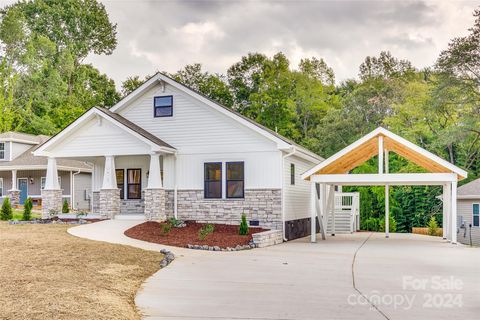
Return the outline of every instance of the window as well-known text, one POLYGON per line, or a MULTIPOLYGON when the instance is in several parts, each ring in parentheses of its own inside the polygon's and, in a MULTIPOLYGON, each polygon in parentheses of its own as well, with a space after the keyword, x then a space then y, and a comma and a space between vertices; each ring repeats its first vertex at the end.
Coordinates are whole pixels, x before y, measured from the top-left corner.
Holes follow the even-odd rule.
POLYGON ((295 185, 295 164, 291 163, 290 168, 290 183, 291 185, 295 185))
POLYGON ((473 204, 473 226, 478 227, 480 226, 480 204, 476 203, 478 204, 473 204))
POLYGON ((117 184, 117 188, 120 189, 120 199, 124 199, 125 191, 125 182, 124 169, 116 169, 116 176, 117 184))
POLYGON ((204 198, 222 198, 222 162, 218 163, 204 163, 204 198))
POLYGON ((169 117, 173 116, 173 96, 162 96, 158 97, 154 97, 154 117, 169 117))
POLYGON ((226 169, 227 173, 226 182, 227 191, 226 198, 244 198, 244 162, 226 162, 226 169))
POLYGON ((127 198, 130 199, 141 199, 141 169, 127 169, 127 198))
MULTIPOLYGON (((41 177, 41 189, 42 191, 45 187, 46 177, 41 177)), ((58 178, 59 186, 61 186, 61 177, 59 176, 58 178)))
POLYGON ((4 189, 3 182, 3 178, 0 178, 0 197, 3 197, 3 187, 4 189))
POLYGON ((3 143, 0 143, 0 160, 4 160, 5 158, 5 143, 1 142, 3 143))

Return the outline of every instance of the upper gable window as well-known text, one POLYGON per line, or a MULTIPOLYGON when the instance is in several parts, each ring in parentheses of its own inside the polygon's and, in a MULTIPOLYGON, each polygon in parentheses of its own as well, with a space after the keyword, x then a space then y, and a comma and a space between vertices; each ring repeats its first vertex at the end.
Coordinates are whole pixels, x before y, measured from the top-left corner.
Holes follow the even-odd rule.
POLYGON ((4 160, 5 158, 5 143, 1 142, 3 143, 0 143, 0 160, 4 160))
POLYGON ((154 97, 154 117, 169 117, 173 116, 173 96, 156 96, 158 97, 154 97))

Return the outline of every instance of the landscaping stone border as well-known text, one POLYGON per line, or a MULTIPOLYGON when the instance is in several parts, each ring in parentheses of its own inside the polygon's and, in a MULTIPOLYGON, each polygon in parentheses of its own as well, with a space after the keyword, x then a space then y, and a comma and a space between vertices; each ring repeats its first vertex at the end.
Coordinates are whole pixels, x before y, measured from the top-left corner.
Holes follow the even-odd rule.
POLYGON ((238 245, 235 247, 220 248, 219 246, 198 245, 194 245, 188 244, 186 248, 198 250, 217 251, 236 251, 247 250, 251 249, 256 248, 256 244, 252 242, 248 243, 250 244, 244 245, 238 245))
POLYGON ((170 251, 166 249, 162 249, 161 251, 160 249, 160 253, 164 254, 164 258, 160 261, 160 267, 163 268, 169 265, 175 258, 174 254, 170 251))

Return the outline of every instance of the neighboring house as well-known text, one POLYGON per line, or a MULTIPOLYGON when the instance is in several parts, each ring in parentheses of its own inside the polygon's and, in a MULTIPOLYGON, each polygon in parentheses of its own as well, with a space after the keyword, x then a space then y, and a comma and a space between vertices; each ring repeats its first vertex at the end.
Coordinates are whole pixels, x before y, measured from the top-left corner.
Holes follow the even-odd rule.
POLYGON ((480 246, 480 179, 476 179, 458 188, 457 195, 457 207, 458 221, 457 225, 459 232, 457 238, 458 241, 465 244, 470 244, 470 233, 473 246, 474 245, 480 246))
POLYGON ((156 74, 137 89, 110 109, 92 108, 61 132, 39 147, 33 154, 40 156, 50 156, 46 187, 43 193, 45 211, 59 206, 59 191, 54 178, 56 174, 55 166, 63 159, 80 159, 94 164, 92 188, 93 212, 108 218, 126 214, 143 214, 145 218, 162 220, 168 217, 176 217, 183 220, 237 224, 245 213, 250 224, 280 230, 287 225, 285 232, 288 238, 298 237, 309 232, 310 183, 301 179, 301 174, 322 160, 319 156, 234 111, 215 102, 162 74, 156 74))
MULTIPOLYGON (((46 179, 47 157, 35 157, 32 153, 40 144, 46 141, 50 137, 41 135, 37 136, 33 135, 15 132, 0 133, 0 204, 6 196, 10 198, 13 205, 23 205, 27 198, 31 197, 35 205, 41 206, 41 191, 44 187, 46 179)), ((59 186, 62 191, 62 199, 66 199, 76 209, 88 210, 90 206, 87 197, 89 192, 85 190, 91 190, 91 177, 92 167, 80 161, 62 159, 58 161, 58 178, 59 186), (71 190, 74 190, 73 195, 71 190)))

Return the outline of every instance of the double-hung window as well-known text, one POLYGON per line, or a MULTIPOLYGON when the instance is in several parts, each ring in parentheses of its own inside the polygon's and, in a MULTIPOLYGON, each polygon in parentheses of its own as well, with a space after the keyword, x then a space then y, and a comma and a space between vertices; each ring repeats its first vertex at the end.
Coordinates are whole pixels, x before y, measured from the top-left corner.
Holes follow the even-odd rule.
POLYGON ((141 199, 141 169, 127 169, 127 198, 130 199, 141 199))
POLYGON ((204 163, 204 198, 222 198, 222 162, 216 162, 214 163, 204 163))
POLYGON ((480 205, 479 203, 475 203, 474 205, 473 203, 473 226, 478 227, 480 227, 480 205))
POLYGON ((295 185, 295 164, 291 163, 290 166, 290 183, 291 185, 295 185))
POLYGON ((5 143, 1 142, 0 145, 0 160, 4 160, 5 158, 5 143))
POLYGON ((120 189, 120 199, 124 199, 125 191, 125 176, 124 169, 117 169, 115 170, 116 172, 117 188, 120 189))
POLYGON ((158 97, 154 97, 154 117, 169 117, 173 116, 173 96, 156 96, 158 97))
POLYGON ((226 169, 227 173, 226 178, 226 198, 244 198, 244 162, 226 162, 226 169))

